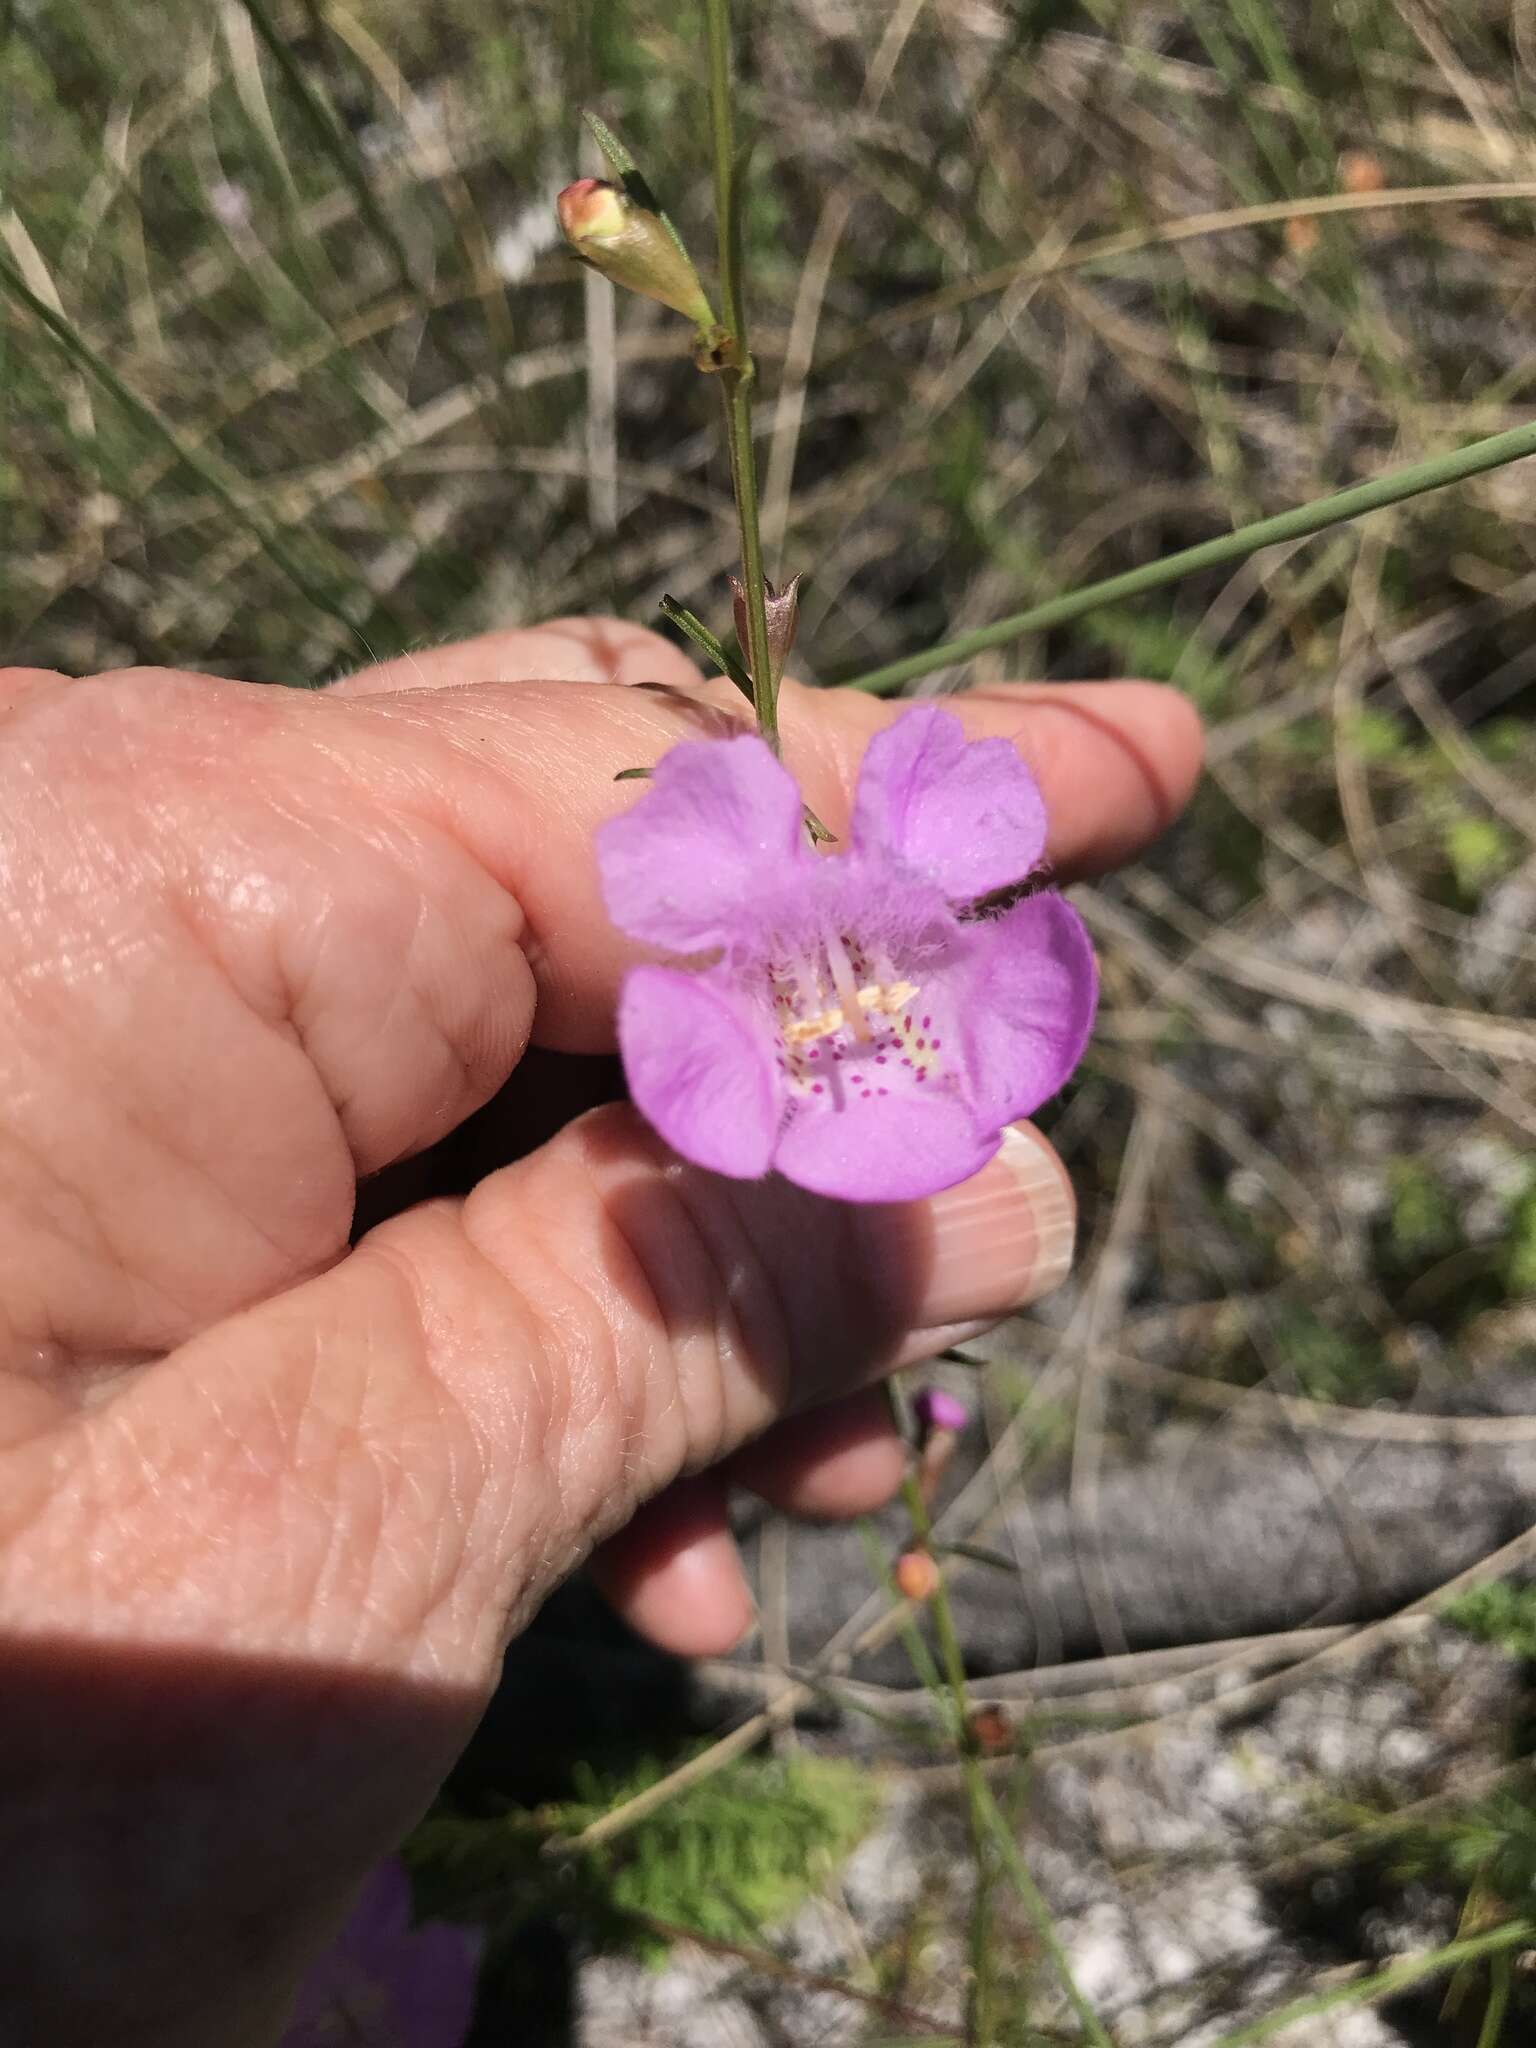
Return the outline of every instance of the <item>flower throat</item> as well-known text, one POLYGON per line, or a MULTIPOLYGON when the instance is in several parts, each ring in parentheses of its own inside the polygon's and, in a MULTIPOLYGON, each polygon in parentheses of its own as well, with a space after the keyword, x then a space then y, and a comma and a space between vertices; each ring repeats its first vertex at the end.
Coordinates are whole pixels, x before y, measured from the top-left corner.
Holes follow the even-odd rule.
POLYGON ((886 1017, 904 1009, 919 993, 918 984, 895 980, 891 964, 881 957, 871 979, 871 963, 859 949, 833 934, 825 943, 822 960, 813 964, 803 956, 797 958, 788 976, 775 972, 773 979, 780 1034, 788 1047, 797 1048, 849 1032, 854 1040, 867 1047, 874 1041, 870 1015, 886 1017))

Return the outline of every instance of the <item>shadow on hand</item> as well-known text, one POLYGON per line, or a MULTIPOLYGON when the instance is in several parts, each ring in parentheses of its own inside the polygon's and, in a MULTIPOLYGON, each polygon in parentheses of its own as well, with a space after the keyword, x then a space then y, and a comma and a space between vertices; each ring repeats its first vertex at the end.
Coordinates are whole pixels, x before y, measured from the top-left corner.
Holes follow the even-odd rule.
POLYGON ((455 1758, 483 1702, 463 1692, 405 1678, 242 1654, 213 1645, 165 1646, 64 1639, 0 1642, 0 2042, 63 2048, 239 2048, 277 2038, 295 1982, 344 1917, 357 1878, 396 1847, 455 1758))
MULTIPOLYGON (((0 2042, 51 2048, 266 2048, 281 2035, 294 1985, 346 1916, 357 1877, 395 1850, 450 1767, 438 1813, 482 1816, 568 1798, 580 1761, 621 1770, 640 1758, 664 1758, 714 1724, 684 1665, 641 1642, 580 1583, 559 1593, 508 1654, 503 1679, 459 1762, 453 1762, 483 1702, 433 1684, 219 1650, 59 1640, 0 1646, 0 2042)), ((467 1914, 489 1934, 473 2043, 565 2048, 572 2036, 575 1919, 518 1898, 515 1855, 467 1914)), ((430 1878, 418 1903, 435 1913, 430 1878)))

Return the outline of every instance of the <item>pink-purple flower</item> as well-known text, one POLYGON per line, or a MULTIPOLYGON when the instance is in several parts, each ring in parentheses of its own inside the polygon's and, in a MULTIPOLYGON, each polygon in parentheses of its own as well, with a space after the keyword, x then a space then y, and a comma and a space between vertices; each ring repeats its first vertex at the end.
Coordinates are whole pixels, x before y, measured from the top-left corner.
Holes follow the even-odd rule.
POLYGON ((857 786, 848 851, 827 854, 810 846, 796 783, 759 737, 681 743, 665 754, 639 802, 599 831, 598 854, 606 906, 619 929, 687 963, 633 967, 624 981, 617 1025, 632 1099, 676 1152, 721 1174, 754 1179, 773 1169, 808 1189, 849 1200, 915 1200, 971 1176, 997 1151, 1003 1127, 1058 1091, 1081 1057, 1095 1009, 1097 970, 1079 917, 1056 892, 1034 893, 996 915, 974 913, 978 900, 1028 879, 1043 857, 1047 822, 1038 786, 1013 747, 1002 739, 969 742, 954 715, 928 705, 906 712, 869 744, 857 786))
POLYGON ((967 1427, 969 1411, 963 1402, 943 1388, 927 1387, 918 1393, 912 1403, 914 1416, 925 1438, 939 1431, 957 1433, 967 1427))

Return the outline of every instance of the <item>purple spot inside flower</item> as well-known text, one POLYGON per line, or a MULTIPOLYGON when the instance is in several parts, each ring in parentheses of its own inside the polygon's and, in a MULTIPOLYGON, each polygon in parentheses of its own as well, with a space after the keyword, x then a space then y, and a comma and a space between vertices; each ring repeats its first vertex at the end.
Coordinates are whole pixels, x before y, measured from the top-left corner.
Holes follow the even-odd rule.
POLYGON ((819 1083, 812 1084, 812 1093, 818 1095, 824 1092, 823 1084, 819 1083))
POLYGON ((926 1032, 931 1026, 931 1016, 924 1016, 922 1019, 922 1027, 926 1032))
POLYGON ((916 1041, 916 1049, 921 1050, 925 1049, 926 1042, 923 1037, 918 1037, 916 1041))

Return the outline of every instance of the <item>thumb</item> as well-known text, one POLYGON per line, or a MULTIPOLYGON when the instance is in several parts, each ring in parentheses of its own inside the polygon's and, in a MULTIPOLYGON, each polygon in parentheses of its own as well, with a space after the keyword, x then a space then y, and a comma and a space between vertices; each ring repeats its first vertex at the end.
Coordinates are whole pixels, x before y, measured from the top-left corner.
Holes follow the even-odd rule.
POLYGON ((245 1623, 246 1646, 474 1685, 489 1681, 506 1636, 587 1552, 681 1473, 706 1468, 785 1415, 836 1397, 982 1328, 1057 1284, 1070 1258, 1074 1218, 1068 1181, 1048 1145, 1024 1125, 975 1178, 923 1202, 857 1206, 816 1197, 779 1180, 727 1181, 676 1159, 627 1106, 584 1116, 531 1156, 488 1177, 463 1202, 432 1202, 379 1226, 335 1269, 187 1343, 92 1420, 95 1505, 114 1532, 92 1593, 122 1629, 218 1630, 232 1603, 265 1589, 245 1623), (180 1485, 173 1552, 150 1521, 195 1444, 198 1485, 180 1485), (278 1545, 284 1569, 273 1579, 267 1554, 278 1545), (223 1460, 206 1451, 209 1437, 232 1448, 223 1460), (144 1573, 145 1554, 164 1553, 160 1570, 144 1573))

